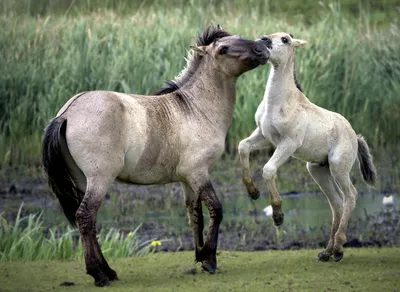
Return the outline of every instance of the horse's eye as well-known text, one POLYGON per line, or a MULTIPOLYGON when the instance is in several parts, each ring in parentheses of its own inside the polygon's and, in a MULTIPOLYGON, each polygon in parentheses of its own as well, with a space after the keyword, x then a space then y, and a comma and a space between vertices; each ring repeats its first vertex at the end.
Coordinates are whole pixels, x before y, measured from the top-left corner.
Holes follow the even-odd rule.
POLYGON ((228 47, 226 46, 221 46, 219 49, 219 54, 222 55, 227 53, 228 49, 228 47))
POLYGON ((283 43, 288 43, 288 39, 286 37, 282 37, 281 40, 283 43))

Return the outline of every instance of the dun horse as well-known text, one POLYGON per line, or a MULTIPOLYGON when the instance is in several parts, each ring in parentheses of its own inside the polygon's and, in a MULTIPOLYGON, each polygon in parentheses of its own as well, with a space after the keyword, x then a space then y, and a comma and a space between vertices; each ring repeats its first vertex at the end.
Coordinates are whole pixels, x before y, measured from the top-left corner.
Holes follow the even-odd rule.
POLYGON ((87 272, 93 277, 97 286, 109 285, 109 280, 118 280, 116 272, 110 268, 103 256, 96 237, 96 216, 108 187, 114 180, 141 185, 181 182, 184 194, 189 223, 194 232, 196 261, 202 262, 202 268, 211 273, 216 271, 216 254, 219 226, 222 219, 222 207, 209 180, 209 170, 223 153, 225 138, 232 119, 235 101, 235 89, 237 78, 245 72, 267 62, 269 55, 266 44, 231 35, 220 28, 210 26, 197 37, 196 44, 189 56, 186 67, 175 81, 170 81, 156 96, 144 96, 105 91, 94 91, 81 93, 71 98, 61 109, 46 129, 43 146, 43 163, 49 183, 60 202, 66 216, 72 224, 78 225, 83 245, 87 272), (204 243, 203 236, 202 202, 207 206, 210 218, 209 231, 204 243))
POLYGON ((241 141, 238 148, 242 167, 243 181, 250 196, 254 199, 258 198, 259 192, 252 180, 249 164, 249 153, 253 150, 267 147, 274 150, 273 155, 265 165, 263 169, 263 177, 267 186, 273 210, 273 219, 277 226, 283 224, 282 202, 275 183, 277 171, 291 156, 307 161, 307 169, 329 201, 333 216, 330 239, 326 249, 317 256, 319 261, 328 261, 333 254, 335 261, 341 260, 343 256, 343 245, 346 241, 346 234, 348 221, 355 206, 357 192, 350 179, 349 173, 358 155, 362 176, 366 183, 374 185, 376 174, 367 144, 362 136, 357 136, 350 124, 343 116, 319 107, 308 100, 302 92, 300 85, 296 81, 294 69, 294 49, 303 46, 307 42, 296 39, 285 33, 276 33, 260 39, 272 43, 269 61, 271 68, 263 100, 256 111, 255 118, 257 127, 249 137, 241 141))

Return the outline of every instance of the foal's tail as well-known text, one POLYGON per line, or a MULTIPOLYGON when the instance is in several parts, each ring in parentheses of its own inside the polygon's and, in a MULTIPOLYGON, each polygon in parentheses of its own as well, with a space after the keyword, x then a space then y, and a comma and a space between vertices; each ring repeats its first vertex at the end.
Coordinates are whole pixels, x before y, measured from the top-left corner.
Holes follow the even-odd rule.
POLYGON ((375 168, 373 164, 372 157, 369 151, 369 147, 364 139, 360 134, 357 138, 358 142, 358 156, 360 168, 364 181, 368 184, 372 186, 374 186, 376 181, 376 172, 375 168))
POLYGON ((84 194, 74 183, 66 162, 67 156, 70 155, 65 139, 65 135, 67 123, 67 119, 60 116, 52 120, 46 129, 43 143, 42 158, 43 166, 48 178, 49 185, 57 197, 69 222, 74 226, 76 226, 76 221, 75 214, 82 200, 84 194))

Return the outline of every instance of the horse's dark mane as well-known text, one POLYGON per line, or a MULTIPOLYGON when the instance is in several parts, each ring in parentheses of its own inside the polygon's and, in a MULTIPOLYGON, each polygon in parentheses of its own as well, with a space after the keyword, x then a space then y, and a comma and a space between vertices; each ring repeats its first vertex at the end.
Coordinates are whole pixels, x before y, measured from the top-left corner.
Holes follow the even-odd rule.
MULTIPOLYGON (((194 75, 200 64, 203 56, 191 50, 188 54, 187 64, 184 70, 173 80, 166 82, 163 88, 156 92, 155 95, 161 95, 173 92, 177 90, 194 75)), ((205 29, 202 33, 197 36, 196 41, 196 46, 207 46, 219 39, 224 37, 232 35, 223 30, 218 26, 211 25, 205 29)))

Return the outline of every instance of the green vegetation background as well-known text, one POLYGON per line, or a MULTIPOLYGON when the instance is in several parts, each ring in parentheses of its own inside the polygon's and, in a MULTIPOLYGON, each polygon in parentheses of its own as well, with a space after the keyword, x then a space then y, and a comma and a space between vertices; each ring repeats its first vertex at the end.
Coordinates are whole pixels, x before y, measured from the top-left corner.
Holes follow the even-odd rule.
MULTIPOLYGON (((40 165, 42 136, 45 126, 63 104, 76 93, 89 90, 107 90, 143 94, 150 94, 162 86, 164 81, 174 78, 184 67, 187 51, 195 36, 208 24, 220 24, 231 33, 254 39, 262 35, 278 31, 286 31, 310 42, 307 47, 297 51, 297 75, 307 97, 316 104, 340 113, 350 121, 358 133, 362 133, 373 146, 385 147, 395 145, 400 137, 400 37, 399 24, 400 0, 372 1, 349 0, 341 1, 263 1, 259 0, 239 1, 191 1, 175 0, 171 1, 83 0, 0 0, 0 166, 40 165)), ((262 98, 270 66, 263 66, 241 77, 238 85, 235 117, 229 132, 227 150, 234 152, 239 141, 250 134, 254 127, 254 113, 262 98)))

